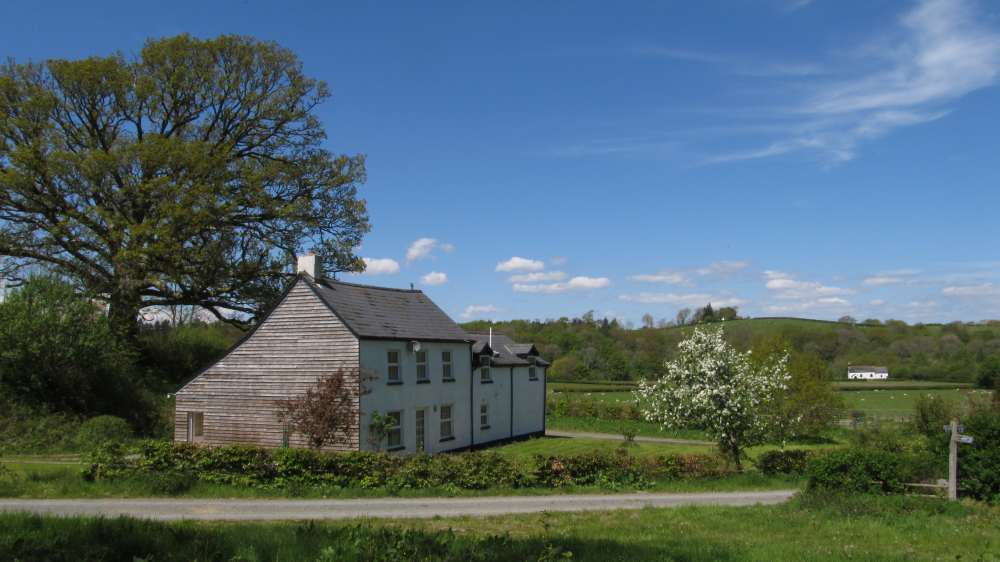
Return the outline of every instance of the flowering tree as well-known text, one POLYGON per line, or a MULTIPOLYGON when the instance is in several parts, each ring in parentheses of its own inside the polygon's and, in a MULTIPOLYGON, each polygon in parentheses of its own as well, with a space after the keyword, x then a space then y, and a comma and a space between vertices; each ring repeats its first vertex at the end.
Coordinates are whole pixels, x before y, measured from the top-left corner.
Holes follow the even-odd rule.
POLYGON ((723 330, 719 329, 695 329, 692 335, 678 344, 678 355, 674 360, 666 363, 663 375, 659 379, 640 382, 634 396, 646 420, 660 424, 663 428, 701 427, 717 440, 721 452, 739 466, 743 449, 764 442, 777 416, 772 404, 775 398, 785 387, 790 378, 787 367, 788 353, 775 354, 764 361, 751 362, 749 352, 741 353, 724 340, 723 330))

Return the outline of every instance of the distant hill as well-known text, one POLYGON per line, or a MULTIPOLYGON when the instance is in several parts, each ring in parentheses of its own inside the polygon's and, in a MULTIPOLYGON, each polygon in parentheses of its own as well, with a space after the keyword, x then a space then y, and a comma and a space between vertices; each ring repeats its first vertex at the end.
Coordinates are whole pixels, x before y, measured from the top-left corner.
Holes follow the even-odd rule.
MULTIPOLYGON (((779 338, 786 341, 793 353, 813 353, 829 364, 828 376, 833 380, 845 378, 848 364, 887 365, 893 378, 974 382, 984 362, 1000 359, 1000 322, 909 325, 899 321, 888 321, 883 324, 856 324, 796 318, 752 318, 700 325, 708 327, 722 326, 729 341, 741 349, 748 349, 770 339, 779 338)), ((521 341, 535 343, 546 358, 554 362, 551 375, 568 380, 632 380, 658 372, 665 361, 673 355, 676 344, 695 327, 690 325, 629 329, 614 321, 585 318, 563 319, 541 321, 470 322, 462 326, 469 330, 483 331, 491 327, 521 341)))

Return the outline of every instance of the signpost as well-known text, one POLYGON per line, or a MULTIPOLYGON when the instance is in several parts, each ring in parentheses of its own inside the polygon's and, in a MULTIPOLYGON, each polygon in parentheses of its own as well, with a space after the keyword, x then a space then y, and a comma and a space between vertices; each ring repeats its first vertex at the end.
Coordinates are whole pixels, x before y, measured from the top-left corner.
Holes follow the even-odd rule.
POLYGON ((957 479, 958 457, 958 443, 971 444, 974 442, 974 437, 960 434, 964 430, 964 426, 960 425, 957 420, 952 420, 948 426, 944 429, 950 433, 949 446, 949 463, 948 500, 957 500, 957 479))

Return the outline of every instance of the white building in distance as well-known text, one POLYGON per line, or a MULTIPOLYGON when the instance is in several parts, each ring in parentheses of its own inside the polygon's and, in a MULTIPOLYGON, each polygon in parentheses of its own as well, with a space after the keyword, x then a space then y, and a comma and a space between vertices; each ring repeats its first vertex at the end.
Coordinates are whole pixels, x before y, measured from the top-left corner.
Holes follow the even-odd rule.
POLYGON ((848 380, 885 380, 889 378, 888 367, 876 366, 859 365, 857 366, 848 366, 848 380))

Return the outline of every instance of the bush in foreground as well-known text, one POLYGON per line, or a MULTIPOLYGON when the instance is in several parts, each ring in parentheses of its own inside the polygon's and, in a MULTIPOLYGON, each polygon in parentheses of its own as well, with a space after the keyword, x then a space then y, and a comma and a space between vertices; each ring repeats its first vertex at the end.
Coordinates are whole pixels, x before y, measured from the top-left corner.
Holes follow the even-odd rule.
POLYGON ((800 475, 805 473, 812 454, 806 450, 776 450, 769 451, 759 456, 754 462, 755 465, 760 472, 769 476, 782 474, 785 475, 800 475))
POLYGON ((810 462, 807 469, 809 490, 826 490, 844 492, 884 493, 894 493, 902 491, 902 463, 899 455, 875 449, 851 448, 833 451, 817 457, 810 462))

